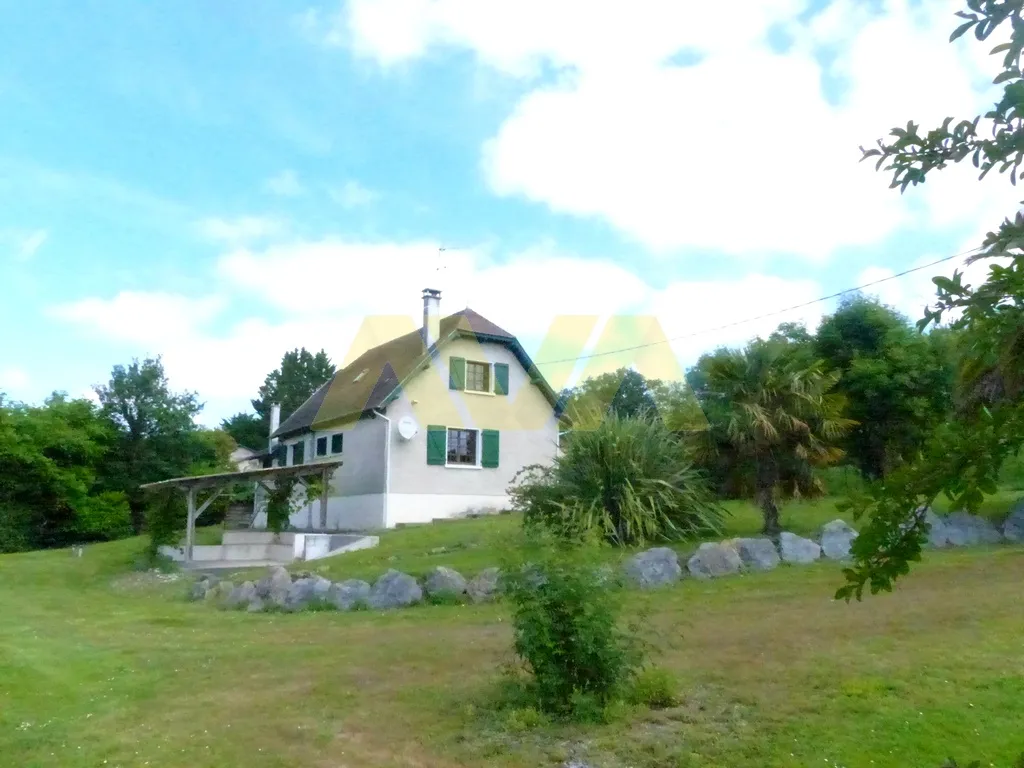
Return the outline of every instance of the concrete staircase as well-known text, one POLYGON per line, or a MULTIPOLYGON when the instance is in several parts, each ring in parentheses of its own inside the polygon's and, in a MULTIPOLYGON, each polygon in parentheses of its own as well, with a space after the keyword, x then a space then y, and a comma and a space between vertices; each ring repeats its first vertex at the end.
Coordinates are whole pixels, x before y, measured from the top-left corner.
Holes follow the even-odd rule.
POLYGON ((242 530, 251 528, 254 517, 254 510, 252 505, 236 504, 238 505, 231 505, 227 510, 224 520, 224 528, 227 530, 242 530))

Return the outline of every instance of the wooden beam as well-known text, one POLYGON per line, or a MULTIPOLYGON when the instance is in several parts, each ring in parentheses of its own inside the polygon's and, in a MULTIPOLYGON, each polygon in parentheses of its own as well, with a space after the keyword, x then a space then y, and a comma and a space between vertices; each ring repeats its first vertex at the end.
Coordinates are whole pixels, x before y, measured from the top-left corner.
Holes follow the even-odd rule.
POLYGON ((326 530, 327 524, 328 501, 329 491, 330 470, 324 469, 321 475, 322 488, 320 498, 320 530, 326 530))
POLYGON ((197 510, 195 516, 197 520, 202 515, 214 500, 215 501, 224 491, 226 487, 222 486, 215 491, 197 510))
POLYGON ((193 555, 194 529, 196 514, 196 490, 190 487, 187 492, 187 516, 186 543, 184 557, 185 563, 191 563, 193 555))

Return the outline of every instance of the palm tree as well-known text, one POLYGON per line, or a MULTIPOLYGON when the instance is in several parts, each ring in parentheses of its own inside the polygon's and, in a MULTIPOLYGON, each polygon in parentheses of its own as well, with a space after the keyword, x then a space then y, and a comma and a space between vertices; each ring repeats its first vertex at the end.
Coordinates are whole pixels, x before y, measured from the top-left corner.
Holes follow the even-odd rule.
POLYGON ((701 395, 710 427, 698 436, 705 459, 717 464, 730 487, 752 498, 763 513, 765 535, 776 537, 780 531, 778 496, 793 497, 822 491, 811 470, 837 462, 844 454, 835 444, 855 422, 843 417, 843 397, 832 392, 839 375, 825 373, 821 361, 808 365, 792 354, 790 343, 756 340, 744 350, 721 350, 698 363, 703 386, 701 395))

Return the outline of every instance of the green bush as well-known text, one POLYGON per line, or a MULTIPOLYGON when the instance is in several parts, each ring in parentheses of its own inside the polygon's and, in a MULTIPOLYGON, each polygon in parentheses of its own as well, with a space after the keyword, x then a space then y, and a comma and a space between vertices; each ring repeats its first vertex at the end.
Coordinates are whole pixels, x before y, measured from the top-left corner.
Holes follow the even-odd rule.
POLYGON ((824 488, 825 493, 831 496, 847 497, 864 492, 867 484, 863 476, 854 466, 842 465, 814 469, 814 475, 824 488))
POLYGON ((598 719, 612 703, 621 699, 643 656, 635 633, 620 626, 621 591, 617 582, 599 562, 596 544, 589 542, 575 547, 549 533, 534 531, 522 539, 514 555, 506 557, 503 570, 503 588, 513 611, 514 648, 530 675, 530 692, 538 711, 585 721, 598 719))
POLYGON ((518 475, 510 491, 514 509, 522 512, 528 525, 542 525, 569 539, 596 532, 608 542, 620 545, 641 544, 649 540, 685 538, 717 533, 722 529, 725 511, 714 499, 701 473, 696 469, 683 442, 658 419, 621 418, 612 413, 592 430, 573 431, 565 441, 564 450, 550 467, 529 466, 518 475))
POLYGON ((649 667, 638 673, 633 681, 629 694, 629 703, 636 705, 640 705, 655 709, 663 709, 673 707, 679 704, 677 681, 666 670, 656 667, 649 667))
POLYGON ((1024 491, 1024 451, 1008 458, 1004 463, 1001 469, 999 479, 1000 485, 1013 490, 1020 490, 1024 491))
POLYGON ((182 495, 174 489, 164 489, 151 493, 146 506, 146 529, 149 534, 148 556, 156 558, 160 545, 176 546, 186 525, 187 519, 186 503, 182 495))

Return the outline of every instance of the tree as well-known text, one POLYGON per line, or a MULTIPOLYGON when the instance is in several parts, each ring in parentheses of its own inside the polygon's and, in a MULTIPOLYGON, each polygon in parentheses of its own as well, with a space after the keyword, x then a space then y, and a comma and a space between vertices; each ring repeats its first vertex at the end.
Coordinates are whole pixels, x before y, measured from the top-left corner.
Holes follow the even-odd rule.
POLYGON ((236 444, 258 452, 267 449, 269 433, 267 428, 260 416, 252 414, 239 412, 222 421, 221 428, 235 440, 236 444))
POLYGON ((654 413, 657 406, 655 391, 663 386, 661 380, 650 380, 631 368, 621 368, 615 371, 589 378, 576 387, 568 389, 562 395, 566 402, 566 410, 575 426, 592 427, 606 416, 612 414, 624 419, 654 413))
POLYGON ((825 373, 820 362, 802 368, 787 342, 756 340, 743 351, 721 350, 697 362, 705 387, 702 396, 710 428, 699 436, 703 454, 719 465, 733 486, 752 496, 763 513, 765 534, 776 537, 780 531, 778 497, 814 492, 818 487, 811 470, 837 462, 843 453, 836 444, 853 423, 842 416, 843 398, 832 391, 839 375, 825 373))
MULTIPOLYGON (((943 494, 957 507, 975 511, 986 494, 995 490, 1000 467, 1007 457, 1024 450, 1024 214, 1019 212, 988 234, 971 261, 1007 257, 1007 264, 990 264, 986 281, 977 287, 965 283, 959 270, 950 278, 936 276, 937 300, 919 323, 921 329, 952 315, 952 327, 959 332, 960 363, 956 420, 938 430, 918 459, 853 503, 853 512, 871 518, 854 544, 855 565, 846 571, 847 583, 836 595, 859 599, 868 584, 872 592, 891 589, 894 580, 908 572, 910 562, 919 558, 928 523, 914 511, 943 494)), ((891 187, 902 191, 925 182, 930 173, 970 159, 983 179, 994 169, 1008 175, 1015 186, 1024 154, 1024 68, 1024 0, 966 0, 967 10, 956 13, 963 21, 951 35, 951 41, 971 32, 982 43, 997 29, 1008 27, 1008 41, 993 47, 992 54, 1002 54, 1002 70, 992 82, 1003 85, 1002 97, 986 115, 957 121, 950 117, 926 134, 912 121, 891 131, 892 141, 878 140, 876 148, 862 150, 864 158, 877 158, 876 168, 892 173, 891 187)))
POLYGON ((103 493, 98 481, 100 469, 113 444, 113 432, 94 404, 84 399, 70 400, 62 393, 55 393, 41 406, 32 407, 0 400, 0 520, 0 552, 63 546, 82 541, 116 538, 129 532, 127 502, 120 493, 103 493))
POLYGON ((315 355, 302 348, 286 352, 283 357, 280 366, 266 376, 264 383, 259 389, 257 398, 251 401, 254 409, 260 418, 265 440, 269 430, 271 406, 276 403, 281 406, 282 418, 286 418, 308 399, 316 390, 333 376, 336 369, 324 350, 318 351, 315 355))
POLYGON ((826 370, 838 372, 840 376, 836 391, 844 395, 847 405, 847 415, 857 422, 842 445, 850 461, 868 478, 881 478, 906 459, 913 459, 936 426, 951 411, 953 377, 952 360, 940 334, 935 341, 918 333, 904 316, 873 298, 855 295, 843 301, 835 313, 823 319, 812 343, 818 356, 826 362, 826 370))
POLYGON ((108 490, 124 492, 129 501, 132 525, 136 533, 142 532, 146 501, 139 485, 188 474, 191 467, 209 454, 209 447, 196 437, 198 429, 193 420, 202 408, 194 392, 171 393, 160 358, 133 361, 128 367, 120 365, 114 367, 108 384, 95 388, 103 413, 110 421, 116 434, 114 448, 109 454, 104 471, 104 484, 108 490))

